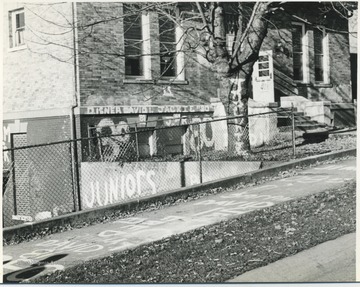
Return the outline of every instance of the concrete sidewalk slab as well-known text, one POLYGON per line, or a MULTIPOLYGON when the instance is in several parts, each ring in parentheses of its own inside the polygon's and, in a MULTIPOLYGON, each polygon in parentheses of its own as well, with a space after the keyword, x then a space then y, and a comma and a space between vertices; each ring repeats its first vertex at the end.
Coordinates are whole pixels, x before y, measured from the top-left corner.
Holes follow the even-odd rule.
POLYGON ((102 217, 110 217, 121 210, 123 212, 145 209, 153 204, 157 204, 161 202, 171 201, 178 198, 184 198, 195 193, 221 187, 224 188, 230 187, 240 183, 246 184, 251 183, 263 178, 276 175, 281 172, 284 172, 299 167, 303 167, 307 168, 309 165, 328 160, 337 159, 350 156, 356 156, 356 149, 346 149, 295 160, 288 162, 283 162, 273 166, 264 167, 260 170, 216 180, 183 188, 177 189, 154 195, 147 196, 139 200, 133 200, 125 203, 117 204, 117 203, 92 209, 79 211, 39 221, 25 223, 3 229, 3 240, 7 242, 11 241, 19 236, 21 237, 28 234, 45 232, 52 229, 57 226, 76 226, 80 224, 92 222, 102 217))
POLYGON ((8 259, 4 266, 5 279, 14 282, 73 266, 87 260, 107 256, 114 252, 129 249, 176 234, 183 233, 201 227, 239 216, 257 209, 264 208, 286 201, 313 194, 342 185, 345 181, 354 179, 356 173, 355 158, 343 161, 303 170, 296 176, 273 181, 257 186, 245 188, 207 197, 154 211, 146 212, 109 223, 96 225, 52 235, 42 239, 4 247, 4 254, 8 259), (38 261, 46 266, 37 266, 38 261))
POLYGON ((228 281, 233 283, 238 282, 316 282, 334 282, 338 281, 347 282, 354 282, 356 279, 356 265, 355 261, 356 251, 356 233, 351 233, 330 241, 321 244, 292 256, 280 260, 263 267, 252 270, 228 281))

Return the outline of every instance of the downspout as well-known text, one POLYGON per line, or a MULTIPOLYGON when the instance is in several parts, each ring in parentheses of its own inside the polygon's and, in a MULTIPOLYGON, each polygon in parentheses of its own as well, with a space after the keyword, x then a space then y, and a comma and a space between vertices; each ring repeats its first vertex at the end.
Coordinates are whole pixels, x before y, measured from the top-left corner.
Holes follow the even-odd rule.
MULTIPOLYGON (((78 64, 79 66, 78 57, 78 52, 77 31, 76 2, 72 2, 72 13, 73 33, 74 65, 74 95, 73 100, 71 106, 70 119, 71 117, 71 139, 74 144, 72 149, 73 153, 72 155, 73 159, 72 161, 73 175, 77 192, 78 210, 82 210, 81 206, 80 187, 79 164, 78 149, 78 145, 76 127, 76 123, 75 110, 78 106, 78 98, 80 90, 79 83, 79 75, 78 64)), ((76 200, 74 200, 75 205, 76 200)))

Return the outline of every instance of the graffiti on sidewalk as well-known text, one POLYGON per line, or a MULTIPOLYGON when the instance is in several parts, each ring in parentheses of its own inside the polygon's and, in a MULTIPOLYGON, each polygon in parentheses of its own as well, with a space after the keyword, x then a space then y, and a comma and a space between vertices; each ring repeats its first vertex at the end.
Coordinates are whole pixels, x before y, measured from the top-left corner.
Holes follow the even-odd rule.
POLYGON ((35 244, 34 250, 22 254, 15 259, 8 256, 4 258, 8 261, 4 261, 5 279, 9 282, 18 282, 32 276, 61 270, 68 266, 74 265, 80 260, 87 258, 96 258, 100 253, 104 256, 112 252, 118 252, 157 240, 181 233, 249 212, 274 205, 281 202, 292 200, 300 194, 292 192, 298 188, 306 189, 308 185, 325 182, 335 184, 353 179, 351 176, 343 173, 355 171, 355 167, 345 166, 330 166, 316 167, 315 170, 320 171, 332 170, 337 171, 345 171, 339 176, 332 174, 315 173, 309 174, 302 173, 297 176, 282 179, 262 185, 254 186, 247 190, 224 193, 216 199, 205 198, 192 203, 197 212, 179 211, 180 215, 167 215, 158 218, 136 217, 131 217, 118 220, 111 223, 111 228, 103 228, 89 240, 89 235, 85 235, 74 240, 49 240, 35 244), (46 259, 67 254, 67 261, 51 262, 46 259), (283 195, 274 194, 281 190, 283 195), (290 193, 283 193, 287 188, 290 193), (41 266, 36 263, 40 262, 41 266))
POLYGON ((3 264, 4 274, 3 281, 4 283, 13 282, 20 282, 34 277, 41 274, 50 273, 54 272, 58 270, 63 270, 64 266, 61 264, 55 264, 55 262, 67 256, 67 254, 55 254, 48 250, 34 250, 34 251, 20 255, 18 259, 12 261, 12 257, 8 255, 3 255, 3 264))

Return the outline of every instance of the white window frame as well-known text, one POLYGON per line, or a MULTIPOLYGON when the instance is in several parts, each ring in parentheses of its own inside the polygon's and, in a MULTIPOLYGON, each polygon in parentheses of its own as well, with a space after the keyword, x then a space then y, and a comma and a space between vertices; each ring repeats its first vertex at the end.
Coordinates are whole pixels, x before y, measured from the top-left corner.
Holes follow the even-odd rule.
POLYGON ((231 33, 227 33, 226 36, 226 48, 229 55, 232 55, 232 50, 235 39, 235 33, 233 32, 231 33))
POLYGON ((294 80, 295 82, 302 83, 308 83, 310 82, 309 63, 309 40, 308 31, 306 31, 306 28, 305 23, 297 22, 292 22, 293 27, 294 26, 301 26, 302 28, 302 40, 301 42, 303 54, 302 57, 303 75, 303 79, 301 80, 294 80))
MULTIPOLYGON (((323 81, 316 81, 316 84, 329 84, 330 82, 330 66, 329 47, 329 35, 326 31, 326 28, 323 26, 318 26, 314 29, 318 29, 322 32, 323 36, 322 38, 323 56, 323 73, 324 73, 323 77, 323 81)), ((314 50, 314 54, 315 56, 315 52, 314 50)))
POLYGON ((176 24, 175 29, 176 50, 176 73, 175 77, 176 79, 181 81, 185 81, 185 55, 183 51, 184 41, 184 32, 181 26, 176 24))
MULTIPOLYGON (((141 19, 142 47, 142 56, 141 56, 143 63, 143 68, 142 75, 134 76, 136 75, 126 75, 126 72, 125 75, 125 79, 139 79, 150 80, 152 79, 151 66, 151 51, 150 30, 150 13, 144 13, 141 15, 141 19)), ((123 46, 124 44, 124 53, 125 51, 125 42, 124 40, 123 46)), ((126 54, 125 57, 126 59, 126 54)), ((124 39, 125 40, 125 36, 124 39)))
POLYGON ((148 80, 152 79, 151 66, 151 52, 150 31, 150 15, 151 14, 147 13, 146 14, 142 14, 142 28, 143 52, 143 70, 144 68, 143 75, 144 79, 148 80))
MULTIPOLYGON (((10 19, 9 28, 9 41, 10 39, 10 33, 11 35, 11 41, 9 47, 9 51, 14 51, 23 49, 27 47, 25 40, 24 41, 23 43, 19 44, 17 44, 16 37, 17 32, 16 23, 16 15, 24 13, 24 22, 25 20, 25 12, 24 8, 20 8, 15 10, 9 11, 9 21, 10 19)), ((23 32, 24 34, 25 32, 25 27, 24 25, 23 32)))

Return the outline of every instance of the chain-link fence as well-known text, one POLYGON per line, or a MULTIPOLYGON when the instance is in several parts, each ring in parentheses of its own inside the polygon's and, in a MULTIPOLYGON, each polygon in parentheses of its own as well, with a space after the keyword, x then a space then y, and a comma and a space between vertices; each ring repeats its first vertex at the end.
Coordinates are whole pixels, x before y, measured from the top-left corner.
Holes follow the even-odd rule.
POLYGON ((72 212, 77 210, 76 185, 74 179, 74 174, 72 150, 72 142, 64 142, 55 144, 19 147, 8 150, 3 150, 9 160, 3 172, 3 223, 4 227, 10 226, 25 222, 36 221, 72 212))
POLYGON ((3 151, 9 161, 4 175, 3 194, 3 214, 5 227, 29 221, 36 221, 72 212, 140 199, 149 196, 209 181, 241 174, 261 168, 264 162, 276 160, 276 154, 287 152, 289 160, 294 156, 297 133, 295 129, 293 112, 287 110, 252 114, 247 117, 230 117, 201 121, 197 118, 180 118, 155 125, 137 124, 118 126, 105 125, 89 128, 88 133, 90 137, 77 140, 34 146, 18 146, 3 151))

